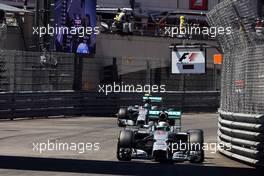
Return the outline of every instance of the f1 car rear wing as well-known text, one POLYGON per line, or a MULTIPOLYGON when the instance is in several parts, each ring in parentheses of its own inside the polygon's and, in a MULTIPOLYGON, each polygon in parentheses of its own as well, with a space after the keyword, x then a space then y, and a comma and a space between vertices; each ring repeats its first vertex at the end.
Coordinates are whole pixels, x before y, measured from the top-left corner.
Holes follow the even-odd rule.
POLYGON ((161 103, 162 101, 162 97, 156 97, 148 96, 144 96, 143 98, 143 102, 147 102, 145 101, 150 100, 152 104, 153 103, 161 103))
MULTIPOLYGON (((180 120, 181 118, 182 112, 180 111, 167 111, 166 113, 168 114, 168 118, 171 119, 180 120)), ((153 119, 157 119, 159 118, 159 114, 163 111, 151 110, 148 112, 148 118, 153 119)))

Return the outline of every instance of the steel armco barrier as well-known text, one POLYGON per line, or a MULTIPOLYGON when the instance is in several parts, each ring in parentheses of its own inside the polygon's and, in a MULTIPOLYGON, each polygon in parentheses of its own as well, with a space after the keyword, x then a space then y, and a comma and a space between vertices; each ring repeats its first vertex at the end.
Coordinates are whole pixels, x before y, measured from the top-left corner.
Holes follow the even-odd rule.
POLYGON ((264 115, 254 115, 235 113, 231 113, 220 111, 218 127, 219 127, 218 134, 218 142, 224 144, 225 148, 220 150, 220 152, 226 155, 243 161, 249 163, 256 165, 263 164, 264 159, 263 144, 264 140, 263 136, 264 124, 263 126, 264 119, 264 115))

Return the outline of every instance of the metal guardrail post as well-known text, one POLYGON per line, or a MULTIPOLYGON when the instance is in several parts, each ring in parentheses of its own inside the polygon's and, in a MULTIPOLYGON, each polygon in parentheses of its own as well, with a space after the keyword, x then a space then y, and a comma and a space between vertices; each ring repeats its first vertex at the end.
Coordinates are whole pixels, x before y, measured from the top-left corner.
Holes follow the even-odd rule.
POLYGON ((82 81, 83 65, 83 57, 78 55, 79 54, 75 54, 74 61, 74 81, 73 90, 78 91, 80 91, 82 88, 82 81))
POLYGON ((15 101, 16 97, 15 99, 16 95, 14 92, 12 95, 11 93, 11 103, 10 101, 11 105, 11 109, 9 110, 11 110, 10 114, 11 112, 10 116, 10 120, 14 120, 15 115, 15 111, 16 107, 15 108, 16 104, 15 106, 16 99, 15 101))

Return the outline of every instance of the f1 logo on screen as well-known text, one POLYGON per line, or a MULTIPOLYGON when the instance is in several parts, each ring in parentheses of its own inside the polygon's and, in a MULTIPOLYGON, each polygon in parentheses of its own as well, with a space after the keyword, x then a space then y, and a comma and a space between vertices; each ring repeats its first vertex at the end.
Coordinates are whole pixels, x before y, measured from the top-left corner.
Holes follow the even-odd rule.
POLYGON ((188 53, 183 53, 183 54, 179 60, 179 62, 183 62, 184 60, 188 59, 190 63, 191 62, 194 61, 195 57, 196 59, 197 53, 193 53, 187 52, 188 53))
POLYGON ((200 51, 172 51, 172 74, 204 74, 205 72, 205 59, 204 52, 200 51))

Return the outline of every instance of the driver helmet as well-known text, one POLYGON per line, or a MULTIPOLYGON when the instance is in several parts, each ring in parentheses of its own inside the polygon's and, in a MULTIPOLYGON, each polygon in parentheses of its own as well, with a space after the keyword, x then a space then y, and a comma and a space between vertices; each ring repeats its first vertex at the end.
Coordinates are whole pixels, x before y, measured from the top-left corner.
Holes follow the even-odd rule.
POLYGON ((161 121, 166 122, 168 117, 166 113, 165 112, 161 112, 159 116, 159 121, 161 121))
POLYGON ((167 131, 169 125, 167 124, 169 123, 163 122, 159 122, 156 128, 158 129, 156 130, 160 130, 167 131))
POLYGON ((148 109, 152 108, 151 107, 149 103, 145 103, 143 107, 143 108, 148 109))

